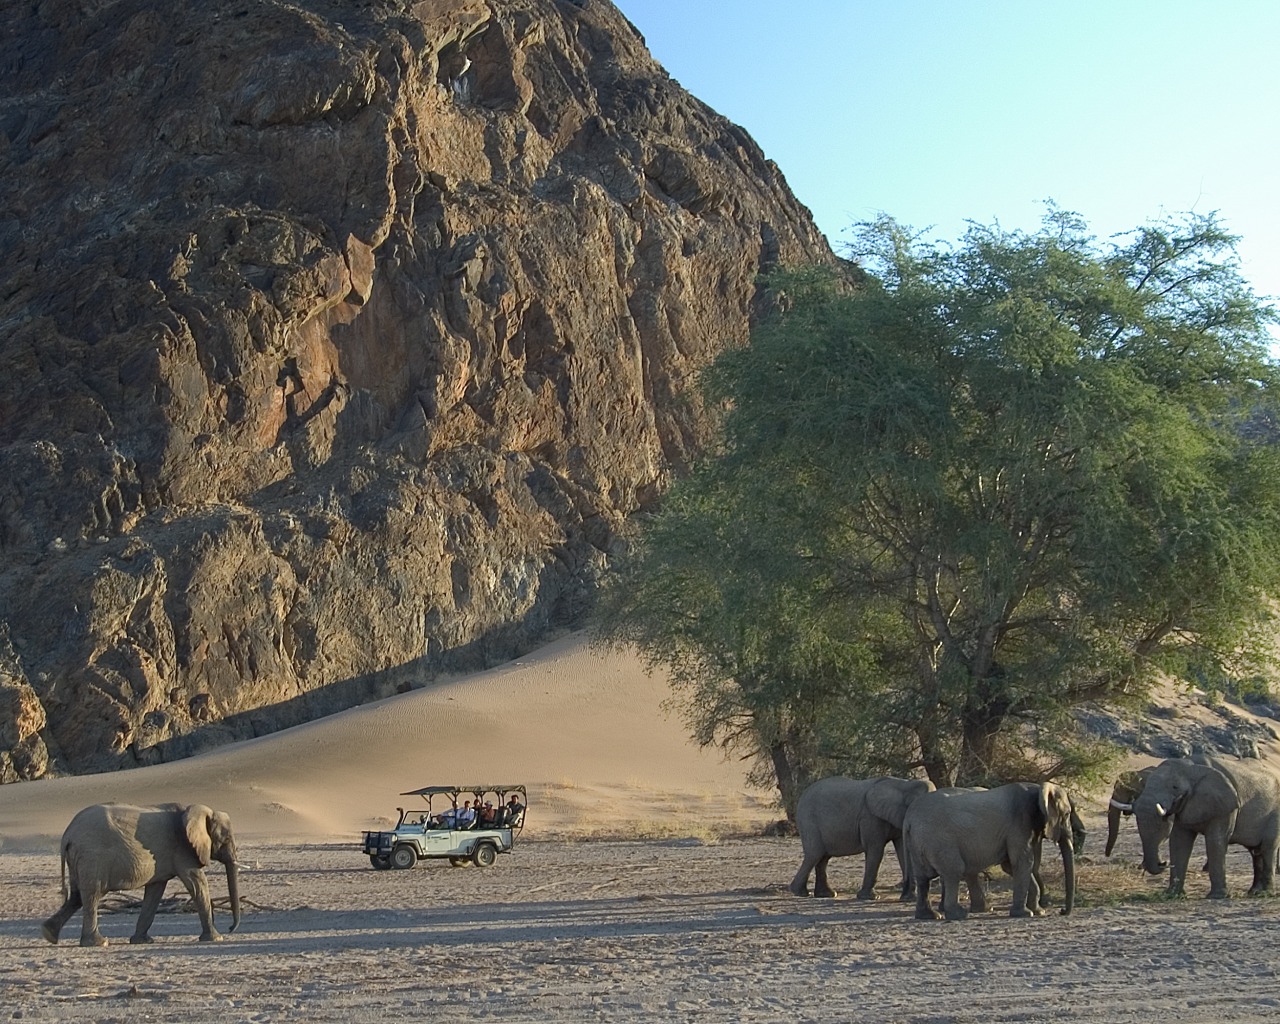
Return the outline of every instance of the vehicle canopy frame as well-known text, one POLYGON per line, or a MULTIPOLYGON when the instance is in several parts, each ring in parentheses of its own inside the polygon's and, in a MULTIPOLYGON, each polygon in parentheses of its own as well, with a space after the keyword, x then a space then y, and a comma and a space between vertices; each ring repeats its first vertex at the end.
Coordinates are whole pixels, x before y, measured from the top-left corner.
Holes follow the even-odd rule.
MULTIPOLYGON (((433 819, 438 821, 445 812, 436 813, 433 806, 434 798, 444 796, 449 797, 449 808, 456 816, 459 798, 466 794, 474 797, 473 806, 479 807, 487 794, 496 794, 495 806, 500 813, 508 804, 509 797, 517 795, 520 809, 513 820, 493 823, 494 827, 511 828, 517 836, 522 832, 528 800, 526 786, 521 784, 501 785, 428 786, 398 794, 402 796, 421 796, 428 805, 428 810, 423 823, 427 824, 433 819)), ((416 812, 397 807, 399 814, 397 829, 403 824, 407 816, 416 812)), ((487 827, 483 824, 477 822, 477 827, 487 827)))

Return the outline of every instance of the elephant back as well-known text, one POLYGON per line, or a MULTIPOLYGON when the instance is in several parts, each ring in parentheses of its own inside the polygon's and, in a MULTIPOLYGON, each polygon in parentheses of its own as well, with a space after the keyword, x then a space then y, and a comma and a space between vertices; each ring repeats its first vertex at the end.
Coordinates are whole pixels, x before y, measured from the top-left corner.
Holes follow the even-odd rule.
POLYGON ((1233 841, 1252 847, 1261 845, 1280 833, 1280 778, 1261 764, 1217 758, 1208 758, 1212 767, 1229 779, 1238 797, 1239 807, 1233 835, 1233 841))
POLYGON ((806 788, 797 802, 796 823, 805 850, 817 850, 831 856, 846 856, 863 852, 863 824, 868 815, 866 807, 866 795, 874 780, 859 780, 841 776, 831 776, 816 781, 806 788))

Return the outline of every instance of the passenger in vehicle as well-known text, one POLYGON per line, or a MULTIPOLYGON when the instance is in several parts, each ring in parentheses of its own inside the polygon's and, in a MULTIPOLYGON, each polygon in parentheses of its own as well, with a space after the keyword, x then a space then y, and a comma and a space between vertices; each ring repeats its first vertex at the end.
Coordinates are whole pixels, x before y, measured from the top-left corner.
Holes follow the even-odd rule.
POLYGON ((452 807, 440 813, 434 820, 433 825, 437 828, 454 828, 456 824, 460 812, 456 807, 452 807))
POLYGON ((518 820, 525 807, 520 803, 517 794, 512 794, 509 799, 504 812, 504 820, 503 824, 508 827, 518 824, 518 820))
POLYGON ((492 801, 485 801, 478 814, 478 823, 480 827, 491 827, 495 824, 497 815, 492 801))
POLYGON ((463 829, 472 827, 476 820, 476 812, 472 805, 472 801, 468 800, 464 802, 464 808, 458 813, 456 821, 456 827, 463 829))

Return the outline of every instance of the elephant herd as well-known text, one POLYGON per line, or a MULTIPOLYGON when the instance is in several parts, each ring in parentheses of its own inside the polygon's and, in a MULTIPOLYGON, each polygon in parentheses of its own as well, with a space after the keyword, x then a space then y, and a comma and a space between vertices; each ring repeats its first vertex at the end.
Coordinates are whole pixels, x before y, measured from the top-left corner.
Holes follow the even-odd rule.
MULTIPOLYGON (((814 783, 800 796, 795 813, 804 858, 789 887, 793 894, 806 897, 811 873, 814 897, 833 897, 826 866, 831 858, 865 854, 864 876, 856 897, 871 900, 886 846, 893 844, 902 873, 901 899, 916 899, 916 918, 958 920, 987 908, 982 873, 998 865, 1013 877, 1011 917, 1033 916, 1049 903, 1039 871, 1044 840, 1057 844, 1064 868, 1064 914, 1070 913, 1075 901, 1074 858, 1083 845, 1084 830, 1066 789, 1053 783, 1017 782, 991 789, 935 788, 927 782, 889 777, 859 780, 832 776, 814 783), (930 902, 931 882, 941 879, 941 914, 930 902), (958 901, 960 881, 969 889, 969 912, 958 901)), ((205 868, 214 860, 226 866, 233 932, 241 919, 235 840, 228 815, 201 805, 144 807, 107 804, 84 808, 69 823, 60 845, 65 902, 42 926, 42 935, 53 944, 74 912, 83 909, 80 945, 106 945, 98 927, 99 902, 108 891, 145 889, 132 943, 145 943, 168 880, 176 877, 186 886, 202 922, 201 941, 217 941, 205 868)), ((1181 894, 1195 837, 1204 836, 1211 897, 1227 897, 1225 854, 1230 844, 1248 848, 1254 865, 1250 896, 1271 891, 1280 841, 1280 780, 1262 767, 1235 760, 1196 755, 1120 775, 1108 806, 1107 856, 1113 851, 1122 815, 1133 815, 1141 838, 1144 870, 1154 874, 1166 869, 1159 850, 1168 841, 1169 894, 1181 894)))
MULTIPOLYGON (((1083 846, 1084 830, 1067 791, 1056 784, 1017 782, 991 789, 934 788, 929 782, 886 777, 863 780, 834 777, 815 782, 799 797, 795 820, 803 846, 803 860, 789 888, 797 896, 809 895, 809 875, 814 875, 813 896, 834 897, 826 872, 830 858, 865 854, 864 876, 856 898, 871 899, 886 846, 892 842, 902 872, 901 899, 916 899, 916 918, 960 920, 968 915, 958 900, 960 880, 967 882, 971 912, 987 909, 981 874, 999 864, 1013 877, 1011 917, 1032 916, 1049 904, 1039 872, 1043 842, 1055 842, 1062 857, 1065 893, 1063 915, 1071 912, 1075 898, 1074 858, 1083 846), (930 903, 930 887, 934 878, 941 879, 941 914, 930 903)), ((1169 893, 1181 895, 1194 838, 1204 835, 1211 897, 1226 897, 1226 846, 1242 845, 1252 853, 1254 872, 1250 895, 1271 890, 1280 838, 1280 780, 1263 768, 1240 761, 1198 755, 1191 759, 1175 759, 1119 776, 1109 803, 1106 854, 1112 853, 1122 814, 1135 817, 1142 844, 1144 870, 1154 874, 1165 869, 1159 850, 1166 840, 1169 846, 1169 893)))
POLYGON ((1002 865, 1014 878, 1012 916, 1034 916, 1047 901, 1039 871, 1043 841, 1047 838, 1058 844, 1063 860, 1066 895, 1064 913, 1069 913, 1074 901, 1074 856, 1076 842, 1083 842, 1083 829, 1066 790, 1052 783, 1013 783, 993 789, 936 789, 927 782, 886 777, 864 780, 835 777, 814 782, 800 797, 795 814, 805 856, 789 888, 795 895, 807 895, 810 872, 815 876, 814 896, 834 896, 825 871, 831 857, 865 853, 864 879, 857 898, 871 899, 886 844, 893 843, 902 872, 901 899, 915 897, 917 918, 962 920, 968 913, 958 902, 960 880, 968 884, 971 911, 981 912, 987 908, 980 874, 993 866, 1002 865), (942 915, 930 903, 930 885, 934 878, 941 879, 942 915))

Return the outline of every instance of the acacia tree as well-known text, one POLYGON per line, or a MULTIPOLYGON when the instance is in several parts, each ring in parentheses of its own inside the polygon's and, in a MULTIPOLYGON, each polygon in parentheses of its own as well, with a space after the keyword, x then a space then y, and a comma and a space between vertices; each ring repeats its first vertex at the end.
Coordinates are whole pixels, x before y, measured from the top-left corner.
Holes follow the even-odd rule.
POLYGON ((1280 587, 1280 448, 1271 427, 1278 372, 1265 344, 1274 313, 1240 280, 1232 238, 1209 216, 1142 228, 1111 243, 1098 243, 1076 216, 1052 209, 1035 234, 974 225, 954 248, 926 244, 887 218, 863 228, 857 252, 870 276, 854 289, 817 270, 775 279, 780 307, 743 349, 726 352, 706 374, 706 396, 725 410, 719 444, 640 531, 632 564, 607 607, 606 632, 673 666, 682 705, 698 736, 779 760, 769 744, 792 744, 788 764, 905 771, 920 766, 937 785, 1080 773, 1094 753, 1074 730, 1072 711, 1084 704, 1135 700, 1161 669, 1181 677, 1266 674, 1276 631, 1270 598, 1280 587))

